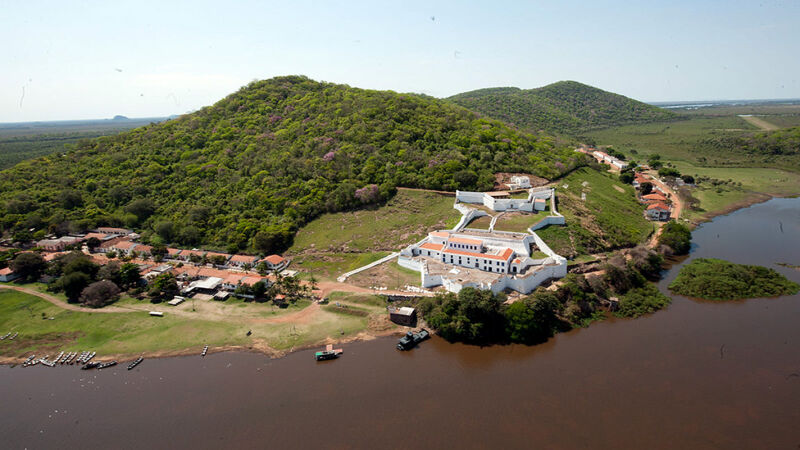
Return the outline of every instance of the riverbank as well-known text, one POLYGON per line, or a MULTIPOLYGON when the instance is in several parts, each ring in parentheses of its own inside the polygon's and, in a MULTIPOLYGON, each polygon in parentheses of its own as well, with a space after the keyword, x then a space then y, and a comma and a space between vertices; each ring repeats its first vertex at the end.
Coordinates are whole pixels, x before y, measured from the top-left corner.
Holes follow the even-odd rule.
POLYGON ((344 344, 356 341, 373 339, 403 332, 402 328, 388 321, 383 300, 374 295, 333 293, 332 297, 337 306, 323 306, 309 302, 282 309, 266 304, 245 303, 240 301, 219 302, 197 301, 195 307, 187 303, 179 315, 177 309, 130 299, 117 306, 118 310, 111 312, 81 308, 66 303, 58 304, 59 299, 34 290, 26 292, 1 286, 0 293, 0 329, 20 332, 16 339, 0 342, 0 364, 22 363, 29 354, 56 354, 61 351, 93 350, 104 359, 130 360, 137 357, 158 358, 199 354, 205 345, 209 345, 209 352, 236 351, 256 352, 273 358, 282 357, 294 351, 332 344, 344 344), (165 317, 150 317, 148 309, 165 310, 165 317))

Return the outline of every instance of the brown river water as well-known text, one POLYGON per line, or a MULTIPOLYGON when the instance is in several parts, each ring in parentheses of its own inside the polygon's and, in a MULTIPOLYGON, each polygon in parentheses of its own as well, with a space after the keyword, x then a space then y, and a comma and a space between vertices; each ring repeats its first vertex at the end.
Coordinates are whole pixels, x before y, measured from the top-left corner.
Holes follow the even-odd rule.
MULTIPOLYGON (((435 337, 409 353, 394 350, 395 338, 348 344, 341 359, 317 364, 308 350, 275 360, 257 354, 229 353, 145 361, 130 373, 123 366, 89 373, 72 367, 0 368, 0 448, 588 448, 709 448, 800 449, 800 295, 788 297, 721 303, 697 301, 676 296, 668 309, 634 320, 609 320, 559 335, 541 346, 499 346, 480 348, 448 343, 435 337)), ((800 271, 774 265, 778 262, 800 264, 800 199, 776 199, 721 217, 695 230, 692 257, 714 257, 772 267, 798 282, 800 271)), ((662 291, 678 272, 675 265, 660 284, 662 291)))

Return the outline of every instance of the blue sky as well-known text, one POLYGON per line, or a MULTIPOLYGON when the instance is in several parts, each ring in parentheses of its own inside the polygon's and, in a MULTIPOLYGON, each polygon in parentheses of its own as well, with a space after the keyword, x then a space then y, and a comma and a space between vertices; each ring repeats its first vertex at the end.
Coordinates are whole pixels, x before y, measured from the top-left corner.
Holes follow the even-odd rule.
POLYGON ((498 86, 537 87, 568 78, 645 101, 770 98, 800 98, 800 34, 795 27, 800 21, 800 2, 740 1, 601 2, 552 0, 545 2, 480 1, 442 2, 317 1, 117 2, 6 2, 0 10, 0 122, 96 118, 113 116, 146 117, 184 113, 212 103, 253 80, 288 74, 303 74, 315 79, 348 84, 357 87, 421 93, 442 97, 473 89, 498 86))

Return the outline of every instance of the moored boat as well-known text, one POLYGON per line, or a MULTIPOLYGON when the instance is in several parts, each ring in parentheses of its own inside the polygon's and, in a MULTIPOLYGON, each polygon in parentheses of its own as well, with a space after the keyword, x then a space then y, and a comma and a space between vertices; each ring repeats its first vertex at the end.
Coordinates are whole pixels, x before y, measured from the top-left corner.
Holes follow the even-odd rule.
POLYGON ((144 358, 142 357, 140 357, 138 358, 130 364, 128 365, 127 370, 131 370, 133 369, 142 362, 144 358))

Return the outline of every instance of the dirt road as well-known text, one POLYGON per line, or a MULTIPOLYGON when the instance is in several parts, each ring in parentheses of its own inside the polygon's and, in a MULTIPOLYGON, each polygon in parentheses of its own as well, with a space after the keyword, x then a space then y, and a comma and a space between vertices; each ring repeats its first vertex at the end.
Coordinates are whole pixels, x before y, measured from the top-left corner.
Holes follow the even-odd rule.
POLYGON ((739 115, 739 117, 751 124, 765 131, 771 131, 778 130, 779 127, 760 118, 755 116, 749 115, 739 115))
POLYGON ((85 312, 110 313, 131 312, 131 310, 113 306, 107 306, 101 309, 95 309, 83 307, 73 304, 66 303, 65 301, 54 296, 40 292, 36 290, 18 286, 0 285, 0 289, 14 290, 36 296, 45 300, 53 304, 54 305, 67 310, 85 312))

